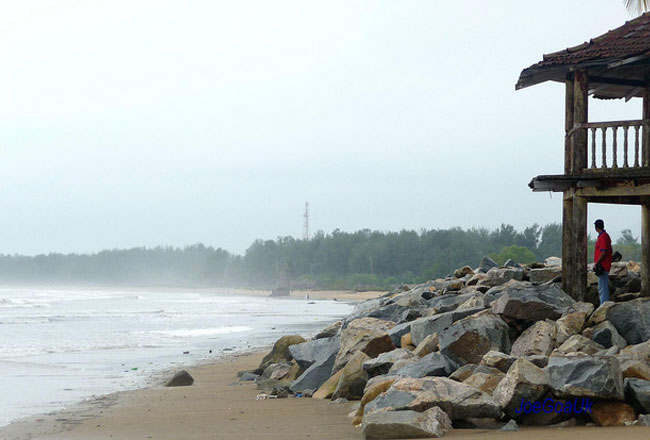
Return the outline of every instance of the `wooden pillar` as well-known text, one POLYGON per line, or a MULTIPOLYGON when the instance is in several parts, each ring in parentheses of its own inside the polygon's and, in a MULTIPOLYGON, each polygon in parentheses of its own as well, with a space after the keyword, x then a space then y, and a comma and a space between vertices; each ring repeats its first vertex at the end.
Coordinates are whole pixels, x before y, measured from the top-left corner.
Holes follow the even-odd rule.
POLYGON ((574 273, 573 254, 573 241, 574 237, 573 230, 573 190, 571 189, 564 192, 563 198, 562 221, 562 289, 572 297, 572 282, 574 273))
POLYGON ((573 273, 571 295, 576 301, 584 301, 587 289, 587 223, 588 203, 586 198, 573 196, 573 245, 572 249, 573 255, 573 273))
POLYGON ((573 169, 573 161, 572 144, 571 139, 568 135, 569 131, 574 127, 574 88, 573 77, 571 74, 565 82, 565 137, 564 156, 564 174, 570 174, 573 169))
MULTIPOLYGON (((643 128, 643 136, 641 140, 641 166, 646 167, 650 166, 650 127, 644 123, 643 128)), ((650 119, 650 89, 646 88, 643 94, 643 119, 650 119)))
POLYGON ((650 201, 644 200, 642 206, 642 221, 641 227, 642 231, 641 244, 641 291, 644 296, 650 296, 650 201))
MULTIPOLYGON (((573 241, 573 190, 569 189, 563 193, 562 224, 562 288, 567 294, 572 295, 573 263, 572 245, 573 241)), ((574 90, 573 77, 572 75, 567 78, 565 85, 565 135, 564 158, 564 174, 571 174, 573 169, 573 163, 572 142, 568 134, 574 125, 574 90)))
MULTIPOLYGON (((573 120, 574 124, 588 123, 588 76, 584 70, 575 71, 573 83, 574 88, 573 95, 573 120)), ((588 167, 587 154, 588 137, 587 128, 576 130, 571 138, 571 149, 573 153, 573 173, 582 173, 584 169, 588 167)))

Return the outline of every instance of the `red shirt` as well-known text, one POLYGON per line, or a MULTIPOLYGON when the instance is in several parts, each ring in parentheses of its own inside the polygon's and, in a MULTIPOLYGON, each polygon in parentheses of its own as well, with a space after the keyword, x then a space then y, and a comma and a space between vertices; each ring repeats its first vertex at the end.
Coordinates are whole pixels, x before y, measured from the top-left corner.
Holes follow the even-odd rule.
POLYGON ((602 267, 606 272, 610 272, 612 261, 612 252, 611 239, 607 232, 604 229, 599 235, 596 242, 595 246, 594 259, 594 263, 596 263, 600 257, 603 252, 607 255, 604 258, 601 262, 602 267))

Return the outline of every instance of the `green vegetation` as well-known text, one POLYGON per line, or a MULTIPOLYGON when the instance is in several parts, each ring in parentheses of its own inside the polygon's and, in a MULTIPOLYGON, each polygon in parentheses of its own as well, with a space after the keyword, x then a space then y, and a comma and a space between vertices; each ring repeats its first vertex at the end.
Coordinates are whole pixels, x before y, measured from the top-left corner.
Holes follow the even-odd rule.
MULTIPOLYGON (((329 234, 319 232, 310 240, 300 240, 290 237, 281 237, 276 240, 256 240, 242 256, 199 244, 182 248, 166 247, 108 250, 93 254, 53 254, 32 256, 0 255, 0 284, 60 284, 158 286, 202 286, 270 288, 291 281, 294 286, 340 289, 388 289, 402 283, 422 282, 449 274, 462 265, 477 266, 484 255, 490 255, 501 264, 510 258, 520 263, 543 261, 547 256, 561 256, 561 227, 557 223, 541 227, 537 224, 519 231, 509 224, 490 231, 484 228, 463 229, 459 228, 414 231, 386 232, 365 230, 349 233, 336 230, 329 234)), ((639 240, 626 229, 614 247, 622 253, 625 259, 638 259, 640 254, 639 240)), ((590 256, 593 251, 593 240, 590 239, 590 256)))

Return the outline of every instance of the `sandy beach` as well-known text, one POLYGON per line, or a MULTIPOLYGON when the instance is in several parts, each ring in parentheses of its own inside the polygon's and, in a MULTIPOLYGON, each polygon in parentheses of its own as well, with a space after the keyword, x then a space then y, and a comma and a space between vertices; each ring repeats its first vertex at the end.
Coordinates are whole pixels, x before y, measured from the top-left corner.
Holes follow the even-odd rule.
MULTIPOLYGON (((190 387, 168 388, 158 386, 132 391, 116 393, 78 404, 71 408, 46 415, 41 415, 18 421, 0 429, 0 438, 9 440, 48 439, 90 440, 95 439, 158 439, 162 440, 245 439, 362 439, 361 428, 352 426, 347 415, 354 407, 354 403, 331 404, 329 400, 294 398, 267 400, 256 400, 257 391, 254 384, 237 382, 236 371, 256 367, 265 353, 259 352, 224 359, 216 363, 201 365, 189 369, 196 382, 190 387)), ((565 440, 606 440, 623 436, 628 440, 640 440, 650 438, 650 428, 633 426, 607 428, 589 427, 559 428, 525 428, 515 433, 483 430, 453 430, 444 437, 452 439, 467 439, 478 438, 488 440, 504 438, 534 440, 550 439, 565 440)))

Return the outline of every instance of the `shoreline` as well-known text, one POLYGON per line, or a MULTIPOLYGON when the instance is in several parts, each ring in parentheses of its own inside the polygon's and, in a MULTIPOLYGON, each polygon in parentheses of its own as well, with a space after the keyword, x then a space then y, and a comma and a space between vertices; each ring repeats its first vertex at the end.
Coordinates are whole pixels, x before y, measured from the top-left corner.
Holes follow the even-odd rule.
MULTIPOLYGON (((182 439, 186 440, 229 439, 264 439, 357 440, 363 438, 360 428, 353 426, 347 415, 357 407, 355 402, 333 404, 328 400, 293 398, 266 400, 256 400, 257 390, 254 383, 237 381, 236 371, 255 368, 269 349, 229 355, 216 361, 200 363, 186 368, 195 378, 195 383, 188 387, 167 388, 159 381, 144 388, 113 393, 86 400, 61 410, 20 419, 0 428, 0 438, 10 440, 49 439, 73 440, 86 439, 182 439)), ((629 440, 641 440, 647 438, 649 429, 645 427, 609 427, 582 426, 562 428, 536 427, 523 427, 518 432, 478 429, 453 429, 444 438, 498 440, 506 436, 516 440, 543 440, 549 438, 560 440, 607 440, 613 436, 624 436, 629 440)))
POLYGON ((235 295, 261 297, 266 297, 278 299, 334 300, 355 303, 383 296, 388 291, 367 291, 359 292, 348 290, 312 290, 300 289, 291 291, 290 295, 280 296, 271 296, 271 291, 266 289, 225 288, 215 287, 191 287, 135 286, 94 285, 0 285, 1 289, 27 289, 31 288, 42 290, 82 290, 86 291, 99 290, 104 290, 130 292, 154 292, 177 293, 206 293, 220 295, 235 295))

